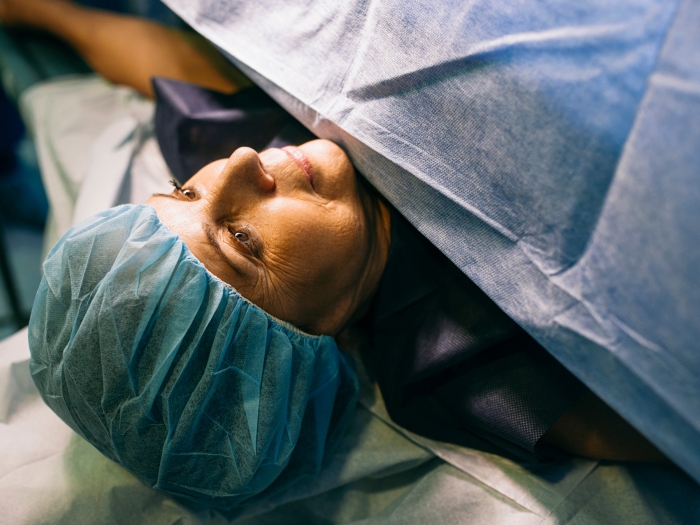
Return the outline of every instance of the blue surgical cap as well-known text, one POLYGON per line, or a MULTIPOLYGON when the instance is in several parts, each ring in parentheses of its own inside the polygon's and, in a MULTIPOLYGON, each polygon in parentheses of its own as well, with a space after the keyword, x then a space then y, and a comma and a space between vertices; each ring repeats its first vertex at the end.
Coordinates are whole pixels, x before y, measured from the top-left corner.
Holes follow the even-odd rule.
POLYGON ((343 432, 351 416, 359 388, 356 375, 330 336, 310 336, 264 312, 206 270, 180 239, 159 220, 153 207, 128 205, 107 210, 74 226, 50 252, 43 266, 44 275, 34 303, 29 328, 31 374, 45 402, 80 435, 152 487, 220 509, 231 509, 245 502, 263 499, 302 479, 315 475, 343 432))

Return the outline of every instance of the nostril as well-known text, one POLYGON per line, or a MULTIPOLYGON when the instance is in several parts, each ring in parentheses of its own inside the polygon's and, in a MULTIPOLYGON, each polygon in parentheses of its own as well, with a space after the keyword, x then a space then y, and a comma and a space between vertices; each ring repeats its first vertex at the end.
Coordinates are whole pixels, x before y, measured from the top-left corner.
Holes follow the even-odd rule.
POLYGON ((273 176, 270 173, 269 174, 260 161, 260 186, 263 191, 268 192, 273 192, 276 188, 276 182, 273 176))
POLYGON ((240 147, 233 152, 228 161, 222 173, 225 179, 224 183, 241 189, 243 184, 250 189, 264 193, 269 193, 275 191, 276 187, 275 177, 266 169, 258 153, 250 147, 240 147))

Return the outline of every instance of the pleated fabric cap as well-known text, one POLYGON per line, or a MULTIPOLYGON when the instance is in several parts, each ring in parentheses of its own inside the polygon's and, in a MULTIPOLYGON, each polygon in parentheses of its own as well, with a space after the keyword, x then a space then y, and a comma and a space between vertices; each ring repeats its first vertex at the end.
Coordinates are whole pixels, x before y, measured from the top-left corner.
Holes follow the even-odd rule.
POLYGON ((218 509, 232 509, 244 503, 263 499, 317 473, 346 428, 357 400, 358 378, 330 336, 310 336, 262 311, 208 271, 191 253, 182 240, 159 220, 153 208, 146 205, 125 205, 102 212, 75 225, 49 253, 29 324, 30 366, 32 377, 46 403, 70 426, 105 455, 118 462, 150 486, 218 509))

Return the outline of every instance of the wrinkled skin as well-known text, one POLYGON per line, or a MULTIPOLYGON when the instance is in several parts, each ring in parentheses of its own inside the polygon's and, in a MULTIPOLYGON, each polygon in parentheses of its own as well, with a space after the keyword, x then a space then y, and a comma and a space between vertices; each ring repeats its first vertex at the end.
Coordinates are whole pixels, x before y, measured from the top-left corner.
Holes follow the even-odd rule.
POLYGON ((315 140, 296 148, 270 149, 259 154, 249 148, 239 148, 229 158, 216 161, 204 167, 180 189, 176 189, 169 195, 154 195, 147 203, 154 206, 160 219, 181 237, 196 257, 215 275, 232 286, 242 295, 274 316, 289 322, 310 333, 334 335, 364 308, 377 286, 386 261, 389 239, 387 210, 363 189, 348 158, 340 147, 329 141, 315 140))

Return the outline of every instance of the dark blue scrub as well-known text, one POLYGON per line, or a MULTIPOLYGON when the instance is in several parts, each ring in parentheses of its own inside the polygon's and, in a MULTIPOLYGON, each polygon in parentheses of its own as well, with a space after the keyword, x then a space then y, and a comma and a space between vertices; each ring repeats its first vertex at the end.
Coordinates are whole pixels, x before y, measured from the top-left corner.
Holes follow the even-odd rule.
MULTIPOLYGON (((509 318, 488 297, 396 211, 392 209, 391 246, 387 265, 368 316, 362 322, 371 339, 362 356, 369 372, 378 383, 392 419, 409 430, 431 438, 532 461, 552 453, 537 443, 546 430, 585 393, 587 388, 509 318)), ((184 183, 192 174, 211 161, 229 156, 237 147, 246 146, 259 150, 304 142, 317 138, 258 88, 249 88, 228 96, 185 83, 154 78, 157 103, 155 123, 157 137, 166 162, 177 179, 184 183)))
POLYGON ((514 322, 467 277, 398 213, 392 209, 391 244, 388 261, 367 322, 371 343, 363 353, 363 358, 380 386, 388 411, 394 421, 413 432, 434 439, 528 460, 556 454, 553 450, 538 445, 538 441, 548 428, 586 392, 587 388, 514 322))

